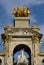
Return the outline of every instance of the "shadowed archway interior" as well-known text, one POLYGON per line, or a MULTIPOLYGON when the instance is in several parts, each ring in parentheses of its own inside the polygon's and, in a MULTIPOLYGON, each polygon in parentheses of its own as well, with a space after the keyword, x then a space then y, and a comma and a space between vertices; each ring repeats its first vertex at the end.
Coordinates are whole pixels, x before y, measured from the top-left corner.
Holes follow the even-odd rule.
POLYGON ((16 65, 16 63, 14 63, 14 55, 21 50, 24 49, 24 53, 25 52, 28 54, 29 58, 28 59, 29 63, 27 64, 31 65, 31 52, 30 48, 26 45, 25 44, 21 44, 19 45, 18 45, 14 48, 13 53, 13 65, 16 65))
POLYGON ((44 58, 42 61, 42 65, 44 65, 44 58))
POLYGON ((2 60, 0 58, 0 65, 2 65, 2 60))

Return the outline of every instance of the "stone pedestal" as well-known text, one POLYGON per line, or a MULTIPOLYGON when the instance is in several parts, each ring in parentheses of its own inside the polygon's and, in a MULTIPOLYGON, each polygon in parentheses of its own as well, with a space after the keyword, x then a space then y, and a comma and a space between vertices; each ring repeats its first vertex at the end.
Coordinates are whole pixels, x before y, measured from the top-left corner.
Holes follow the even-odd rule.
POLYGON ((29 21, 30 23, 29 17, 15 17, 15 22, 14 20, 15 24, 14 22, 15 25, 15 28, 29 28, 29 21))

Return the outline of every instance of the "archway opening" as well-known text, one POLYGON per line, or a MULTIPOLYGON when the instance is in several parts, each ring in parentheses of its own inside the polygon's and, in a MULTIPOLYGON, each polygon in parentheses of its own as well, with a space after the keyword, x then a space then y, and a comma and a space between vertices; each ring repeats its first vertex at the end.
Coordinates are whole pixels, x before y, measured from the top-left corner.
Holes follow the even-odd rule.
POLYGON ((42 61, 42 65, 44 65, 44 58, 42 61))
POLYGON ((0 58, 0 65, 2 65, 2 60, 0 58))
POLYGON ((17 59, 20 54, 21 54, 21 50, 24 50, 24 54, 27 58, 28 65, 31 65, 31 50, 30 49, 27 45, 21 44, 19 45, 18 45, 14 48, 13 53, 13 65, 17 65, 16 64, 18 60, 19 59, 17 59))

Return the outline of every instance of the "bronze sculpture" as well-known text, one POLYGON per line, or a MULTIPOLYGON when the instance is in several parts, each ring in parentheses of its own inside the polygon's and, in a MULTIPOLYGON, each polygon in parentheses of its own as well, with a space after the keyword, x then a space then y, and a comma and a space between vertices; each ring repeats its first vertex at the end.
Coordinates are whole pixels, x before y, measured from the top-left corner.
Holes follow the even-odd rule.
POLYGON ((19 7, 18 5, 17 10, 14 8, 13 13, 14 16, 17 17, 28 17, 29 13, 30 15, 30 10, 29 10, 24 6, 23 10, 21 7, 20 9, 20 5, 19 7))

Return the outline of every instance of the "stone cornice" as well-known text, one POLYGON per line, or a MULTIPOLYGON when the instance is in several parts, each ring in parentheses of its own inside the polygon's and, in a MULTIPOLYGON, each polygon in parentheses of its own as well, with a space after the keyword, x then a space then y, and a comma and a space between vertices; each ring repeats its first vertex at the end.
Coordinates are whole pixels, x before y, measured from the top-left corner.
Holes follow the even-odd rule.
POLYGON ((0 52, 0 56, 5 56, 5 53, 4 52, 0 52))
POLYGON ((37 55, 44 56, 44 52, 41 52, 37 55))
POLYGON ((33 34, 37 35, 41 40, 42 34, 40 34, 40 33, 35 31, 30 28, 16 28, 14 27, 12 28, 8 29, 10 28, 5 28, 7 33, 12 35, 16 35, 14 36, 18 35, 26 35, 27 36, 33 34), (22 34, 20 34, 20 33, 21 33, 22 34))

